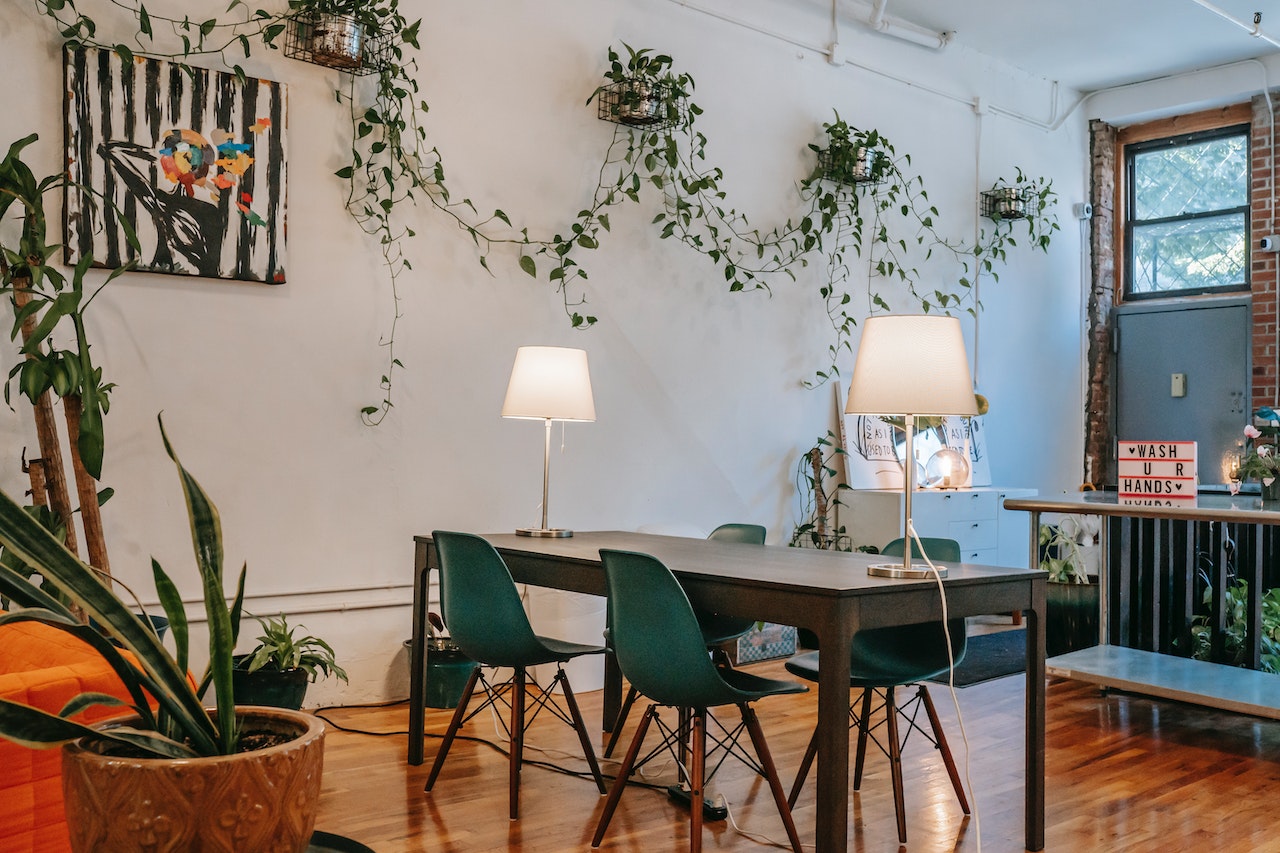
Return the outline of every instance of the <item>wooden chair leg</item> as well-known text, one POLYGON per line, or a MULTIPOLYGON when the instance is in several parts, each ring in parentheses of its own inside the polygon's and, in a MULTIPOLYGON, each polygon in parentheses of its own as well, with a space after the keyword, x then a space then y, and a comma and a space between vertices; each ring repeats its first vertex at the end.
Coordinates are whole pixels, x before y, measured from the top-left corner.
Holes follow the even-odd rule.
POLYGON ((789 804, 784 797, 782 786, 754 709, 744 703, 739 708, 761 765, 764 771, 794 853, 803 853, 789 804))
POLYGON ((524 667, 516 667, 512 682, 509 771, 509 818, 514 820, 519 818, 519 785, 523 752, 526 673, 524 667))
POLYGON ((424 791, 431 791, 442 768, 447 755, 466 714, 467 708, 481 674, 480 666, 476 666, 473 670, 459 701, 435 758, 427 781, 424 787, 424 791))
POLYGON ((617 806, 642 745, 651 721, 656 712, 656 708, 652 705, 646 709, 631 743, 620 765, 609 793, 591 845, 594 849, 599 847, 617 806))
POLYGON ((936 742, 964 814, 970 815, 970 807, 954 760, 929 692, 924 684, 919 684, 919 696, 924 705, 926 712, 934 733, 936 742))
POLYGON ((631 686, 620 709, 603 754, 607 758, 611 757, 614 749, 619 739, 630 711, 639 694, 635 687, 631 686))
POLYGON ((901 759, 901 746, 897 721, 897 708, 895 704, 893 687, 887 687, 885 691, 885 709, 891 766, 891 771, 899 840, 902 845, 907 842, 902 768, 901 759))
POLYGON ((794 808, 799 794, 816 755, 818 732, 816 728, 807 746, 787 801, 789 808, 794 808))
POLYGON ((870 688, 864 688, 862 695, 862 699, 857 726, 858 733, 853 784, 853 790, 859 791, 865 763, 867 742, 870 730, 870 721, 871 707, 874 691, 870 688))
POLYGON ((554 686, 555 681, 559 681, 574 727, 577 733, 586 759, 597 784, 600 794, 605 795, 607 791, 587 730, 566 675, 563 670, 559 669, 552 686, 554 686))
POLYGON ((696 708, 688 712, 691 722, 690 733, 690 762, 688 766, 688 776, 690 788, 690 853, 701 853, 703 817, 706 735, 706 708, 696 708))

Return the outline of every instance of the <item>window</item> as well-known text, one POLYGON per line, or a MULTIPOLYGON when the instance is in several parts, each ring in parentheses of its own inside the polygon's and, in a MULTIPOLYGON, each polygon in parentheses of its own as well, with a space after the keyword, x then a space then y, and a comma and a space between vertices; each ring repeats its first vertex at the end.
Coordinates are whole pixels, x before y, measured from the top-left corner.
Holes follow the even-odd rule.
POLYGON ((1136 299, 1249 290, 1249 126, 1236 126, 1157 139, 1126 145, 1125 299, 1136 299))

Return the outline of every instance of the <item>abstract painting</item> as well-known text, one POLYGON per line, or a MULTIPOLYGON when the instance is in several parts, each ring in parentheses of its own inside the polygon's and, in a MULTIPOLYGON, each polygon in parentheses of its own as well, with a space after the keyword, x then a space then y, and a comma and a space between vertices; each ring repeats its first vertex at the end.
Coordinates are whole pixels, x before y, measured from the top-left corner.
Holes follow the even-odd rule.
POLYGON ((113 268, 133 259, 136 270, 281 284, 285 282, 286 190, 285 134, 287 93, 283 84, 141 57, 125 60, 113 51, 82 48, 64 51, 65 85, 65 154, 70 181, 65 194, 66 261, 70 264, 91 253, 95 265, 113 268), (137 253, 129 244, 121 217, 133 228, 142 247, 137 253))

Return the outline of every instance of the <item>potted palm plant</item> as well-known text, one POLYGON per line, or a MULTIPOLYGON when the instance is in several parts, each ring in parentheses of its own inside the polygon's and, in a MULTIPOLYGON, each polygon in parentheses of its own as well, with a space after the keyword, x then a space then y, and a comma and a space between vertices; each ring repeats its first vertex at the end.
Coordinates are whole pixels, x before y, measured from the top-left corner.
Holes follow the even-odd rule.
POLYGON ((257 645, 247 654, 237 656, 232 680, 237 701, 246 704, 280 707, 296 710, 301 709, 309 683, 313 683, 321 676, 333 676, 346 683, 348 679, 345 670, 337 664, 333 648, 326 641, 313 635, 295 636, 295 631, 306 626, 290 626, 283 614, 276 618, 254 616, 263 633, 257 637, 257 645))
POLYGON ((98 693, 81 694, 56 714, 11 700, 0 700, 0 737, 34 748, 63 747, 63 783, 72 847, 78 853, 115 849, 216 849, 302 851, 309 845, 320 788, 324 728, 317 718, 288 710, 236 707, 232 679, 233 657, 242 606, 245 573, 242 569, 228 604, 224 582, 221 526, 216 508, 173 451, 160 423, 165 449, 177 467, 187 506, 209 630, 209 665, 199 682, 189 674, 189 626, 178 588, 156 561, 152 561, 156 590, 168 618, 176 652, 170 655, 150 626, 113 592, 112 586, 79 559, 10 496, 0 491, 0 547, 8 559, 0 562, 0 590, 16 607, 0 623, 35 621, 65 632, 89 645, 119 678, 131 700, 126 702, 98 693), (81 709, 111 705, 133 714, 92 728, 72 719, 81 709), (216 707, 206 711, 202 695, 210 686, 215 690, 216 707), (30 577, 10 567, 16 562, 33 570, 30 577), (39 576, 56 594, 44 591, 34 577, 39 576))

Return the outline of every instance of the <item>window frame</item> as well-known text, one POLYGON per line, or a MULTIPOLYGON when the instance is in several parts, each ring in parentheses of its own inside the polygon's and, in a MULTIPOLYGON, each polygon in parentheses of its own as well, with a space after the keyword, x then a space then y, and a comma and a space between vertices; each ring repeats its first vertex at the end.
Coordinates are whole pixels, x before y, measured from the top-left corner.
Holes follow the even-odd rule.
MULTIPOLYGON (((1243 103, 1121 128, 1117 132, 1115 164, 1113 240, 1115 269, 1113 304, 1208 297, 1251 293, 1252 286, 1252 199, 1253 114, 1250 103, 1243 103), (1245 217, 1246 259, 1243 284, 1232 288, 1205 288, 1137 294, 1129 293, 1132 280, 1132 223, 1130 215, 1132 208, 1132 152, 1156 150, 1163 145, 1183 144, 1243 132, 1249 145, 1250 178, 1243 212, 1245 217)), ((1226 212, 1236 212, 1240 208, 1232 208, 1226 212)), ((1194 214, 1190 218, 1207 214, 1194 214)), ((1221 210, 1211 215, 1221 215, 1221 210)))

